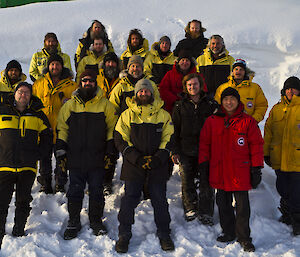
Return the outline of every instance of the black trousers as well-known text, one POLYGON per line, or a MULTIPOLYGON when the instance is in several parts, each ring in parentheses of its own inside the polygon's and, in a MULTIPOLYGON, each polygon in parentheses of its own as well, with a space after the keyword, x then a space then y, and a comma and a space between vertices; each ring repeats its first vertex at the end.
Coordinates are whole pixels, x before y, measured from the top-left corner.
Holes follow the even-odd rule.
POLYGON ((182 155, 180 157, 180 172, 182 183, 182 201, 185 212, 192 210, 198 211, 199 214, 205 214, 213 217, 214 209, 214 189, 211 188, 199 190, 199 195, 197 189, 197 185, 195 181, 198 176, 198 158, 182 155))
POLYGON ((289 211, 291 214, 296 213, 300 213, 300 172, 283 172, 279 170, 276 170, 276 177, 277 175, 276 184, 276 188, 279 194, 285 203, 287 203, 289 211))
POLYGON ((216 202, 219 210, 220 224, 224 234, 236 236, 239 241, 251 241, 250 234, 250 228, 249 224, 250 214, 250 208, 248 191, 234 191, 230 192, 218 189, 216 195, 216 202), (233 199, 233 194, 236 201, 236 214, 232 205, 233 199))
MULTIPOLYGON (((130 181, 125 181, 125 195, 122 197, 120 210, 118 216, 119 224, 119 235, 126 237, 130 239, 132 234, 131 231, 131 227, 134 223, 134 219, 135 209, 139 203, 141 199, 141 195, 144 186, 144 182, 130 181)), ((157 227, 157 233, 158 237, 162 238, 166 238, 170 233, 170 225, 171 220, 168 208, 168 204, 166 196, 166 181, 153 181, 152 182, 150 178, 148 185, 149 194, 152 206, 154 210, 154 220, 157 227)))
POLYGON ((88 186, 89 196, 89 200, 99 204, 104 207, 103 184, 104 168, 99 168, 95 169, 71 169, 69 172, 70 184, 67 193, 67 197, 69 202, 82 202, 84 196, 84 192, 87 182, 88 186))
POLYGON ((14 190, 16 184, 16 197, 15 204, 16 208, 15 212, 25 213, 29 213, 30 209, 30 203, 32 200, 31 192, 32 186, 34 182, 36 174, 32 171, 11 172, 9 171, 0 171, 0 229, 1 233, 5 232, 5 227, 6 219, 8 212, 9 205, 11 201, 14 190))

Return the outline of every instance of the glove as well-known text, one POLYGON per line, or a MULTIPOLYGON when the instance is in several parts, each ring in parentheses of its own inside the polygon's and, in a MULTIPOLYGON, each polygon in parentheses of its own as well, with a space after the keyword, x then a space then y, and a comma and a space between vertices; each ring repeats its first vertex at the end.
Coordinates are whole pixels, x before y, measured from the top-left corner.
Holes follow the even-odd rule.
POLYGON ((199 178, 200 182, 199 185, 200 191, 202 190, 206 190, 210 187, 209 182, 209 162, 207 161, 198 165, 199 178))
POLYGON ((155 156, 150 156, 150 158, 148 158, 150 169, 154 169, 158 168, 161 164, 161 162, 160 158, 154 155, 155 156))
POLYGON ((150 169, 151 169, 149 164, 150 164, 149 158, 151 158, 151 156, 141 156, 137 158, 137 166, 145 170, 150 169))
POLYGON ((259 184, 260 184, 262 177, 261 167, 251 167, 250 169, 251 181, 251 185, 253 189, 256 189, 259 184))
POLYGON ((104 169, 108 170, 113 167, 116 161, 116 157, 115 156, 110 154, 106 154, 104 158, 104 169))
POLYGON ((264 156, 264 160, 266 164, 270 167, 272 166, 270 159, 270 156, 264 156))
POLYGON ((177 154, 175 154, 171 156, 171 158, 174 164, 179 164, 180 160, 179 162, 179 155, 177 154))

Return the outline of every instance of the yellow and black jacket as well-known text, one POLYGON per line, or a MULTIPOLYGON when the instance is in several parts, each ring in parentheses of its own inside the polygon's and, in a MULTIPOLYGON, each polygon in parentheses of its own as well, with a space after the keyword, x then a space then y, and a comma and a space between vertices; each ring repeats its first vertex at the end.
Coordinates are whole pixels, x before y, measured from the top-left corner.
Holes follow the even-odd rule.
POLYGON ((23 73, 21 74, 20 79, 19 81, 12 85, 9 80, 7 74, 6 75, 5 71, 4 69, 1 73, 0 84, 0 91, 3 92, 14 92, 15 88, 16 87, 18 83, 23 82, 27 79, 27 76, 23 73))
POLYGON ((159 42, 155 42, 152 46, 150 51, 147 56, 144 62, 144 73, 153 81, 157 84, 159 84, 166 73, 171 70, 175 62, 176 58, 170 50, 168 54, 168 55, 164 57, 160 55, 159 50, 159 42))
MULTIPOLYGON (((114 105, 116 109, 119 114, 121 113, 128 108, 126 101, 126 98, 130 98, 134 96, 134 90, 135 84, 133 84, 130 80, 128 76, 124 76, 118 83, 111 92, 109 99, 110 102, 114 105)), ((160 98, 160 95, 158 90, 157 87, 153 81, 151 81, 153 89, 154 89, 154 98, 160 98)), ((145 76, 144 77, 140 79, 149 79, 147 78, 149 77, 145 76)))
POLYGON ((115 86, 119 83, 120 79, 119 77, 113 80, 109 83, 106 77, 105 76, 103 68, 100 68, 99 70, 99 74, 97 76, 97 84, 103 91, 106 98, 109 98, 111 94, 111 93, 115 86))
POLYGON ((221 95, 224 90, 228 87, 233 87, 239 92, 241 101, 244 105, 244 110, 247 114, 251 116, 258 122, 262 121, 267 110, 268 106, 268 102, 260 86, 250 80, 244 80, 239 84, 237 85, 232 76, 228 76, 228 82, 221 85, 217 88, 215 95, 215 100, 221 105, 221 95))
POLYGON ((174 129, 170 114, 162 108, 164 102, 160 99, 155 99, 153 103, 145 106, 138 106, 134 98, 127 98, 127 104, 129 108, 122 113, 116 125, 114 137, 116 147, 123 154, 123 161, 120 179, 124 180, 143 181, 147 172, 149 175, 151 180, 167 180, 169 177, 169 156, 171 136, 173 135, 174 129), (150 156, 157 156, 161 162, 161 167, 147 171, 137 166, 137 159, 141 156, 150 156))
POLYGON ((216 90, 219 86, 227 81, 227 77, 230 75, 234 61, 235 61, 233 57, 229 55, 229 53, 226 49, 221 53, 219 58, 215 60, 213 58, 209 47, 203 50, 203 54, 199 56, 196 60, 197 64, 197 71, 204 75, 206 85, 209 93, 214 96, 216 90))
POLYGON ((94 65, 98 67, 100 62, 102 62, 105 56, 108 52, 109 51, 105 51, 99 56, 97 58, 93 51, 88 51, 88 55, 86 56, 82 59, 81 60, 78 65, 77 70, 76 78, 76 82, 79 83, 79 79, 81 74, 84 72, 86 65, 94 65))
MULTIPOLYGON (((50 56, 50 55, 44 47, 42 50, 33 54, 30 64, 29 72, 30 78, 34 81, 42 77, 44 68, 47 68, 47 63, 50 56)), ((63 60, 64 63, 64 67, 68 68, 71 72, 72 69, 69 55, 65 54, 61 50, 59 42, 58 45, 57 50, 58 50, 57 54, 61 56, 63 60)))
POLYGON ((33 94, 40 98, 44 106, 43 111, 48 118, 52 128, 54 132, 54 137, 53 139, 55 144, 56 135, 55 131, 58 113, 64 103, 71 98, 73 92, 77 87, 77 85, 72 79, 70 71, 64 67, 61 81, 54 87, 49 71, 43 77, 33 83, 33 94))
POLYGON ((264 131, 264 156, 270 156, 270 161, 273 169, 277 170, 278 169, 285 172, 300 172, 300 96, 294 95, 290 103, 285 96, 282 96, 280 102, 274 105, 265 124, 264 131))
POLYGON ((149 51, 149 45, 148 40, 144 38, 142 46, 137 50, 133 52, 131 51, 129 46, 127 46, 127 48, 122 54, 120 58, 120 61, 121 59, 123 65, 123 69, 127 69, 127 65, 130 57, 134 55, 139 55, 144 61, 149 51))
POLYGON ((36 97, 32 96, 28 107, 21 113, 15 108, 14 97, 14 93, 2 92, 0 94, 0 150, 0 172, 3 171, 20 172, 24 170, 30 170, 36 173, 37 169, 37 161, 47 155, 50 151, 52 143, 52 132, 47 118, 41 110, 43 106, 40 100, 36 97))
POLYGON ((98 87, 96 96, 85 103, 81 98, 78 89, 73 94, 72 99, 67 102, 61 109, 58 116, 57 127, 57 139, 56 146, 58 150, 62 149, 67 151, 68 169, 91 169, 105 166, 104 165, 104 157, 106 153, 113 154, 113 130, 118 117, 114 107, 104 96, 102 90, 98 87))

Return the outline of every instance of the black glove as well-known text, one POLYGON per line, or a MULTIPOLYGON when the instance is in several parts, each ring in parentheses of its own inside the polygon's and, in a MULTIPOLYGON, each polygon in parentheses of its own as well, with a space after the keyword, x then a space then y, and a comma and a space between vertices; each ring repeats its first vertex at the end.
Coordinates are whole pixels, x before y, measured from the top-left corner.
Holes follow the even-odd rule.
POLYGON ((200 191, 203 190, 208 189, 210 187, 209 182, 209 162, 207 161, 198 165, 199 178, 200 182, 199 183, 199 187, 200 191))
POLYGON ((104 158, 104 169, 108 170, 114 166, 116 162, 117 159, 115 155, 110 154, 106 154, 104 158))
POLYGON ((266 164, 270 167, 272 166, 270 159, 270 156, 264 156, 264 160, 266 164))
POLYGON ((149 158, 151 158, 151 156, 141 156, 139 157, 138 157, 136 162, 137 166, 145 170, 151 169, 150 168, 150 163, 149 158))
POLYGON ((260 184, 262 177, 261 167, 251 167, 250 169, 251 181, 251 185, 253 189, 256 189, 259 184, 260 184))

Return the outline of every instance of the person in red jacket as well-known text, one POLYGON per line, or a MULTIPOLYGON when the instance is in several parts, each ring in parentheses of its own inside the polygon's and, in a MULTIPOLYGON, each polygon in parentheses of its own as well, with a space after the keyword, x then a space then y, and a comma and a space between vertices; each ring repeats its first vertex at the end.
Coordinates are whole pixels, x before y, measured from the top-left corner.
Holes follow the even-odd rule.
POLYGON ((220 242, 231 242, 236 238, 245 251, 251 252, 255 251, 250 234, 249 217, 250 219, 250 208, 248 192, 251 188, 256 188, 261 180, 261 169, 263 166, 263 140, 258 126, 254 118, 244 113, 244 105, 241 103, 239 94, 235 89, 230 87, 225 89, 221 96, 221 106, 216 114, 208 117, 200 133, 199 156, 200 183, 204 186, 209 185, 217 190, 216 197, 216 202, 219 210, 220 224, 223 232, 216 240, 220 242), (233 195, 236 202, 236 208, 232 207, 233 195), (236 211, 236 216, 234 213, 234 208, 236 211))
MULTIPOLYGON (((168 71, 164 77, 159 85, 159 89, 160 95, 165 104, 164 108, 171 114, 174 105, 176 101, 180 100, 180 95, 183 91, 182 80, 185 75, 192 73, 196 73, 196 70, 194 60, 189 52, 182 50, 179 55, 178 58, 173 67, 172 70, 168 71)), ((206 84, 205 87, 206 89, 206 84)))

